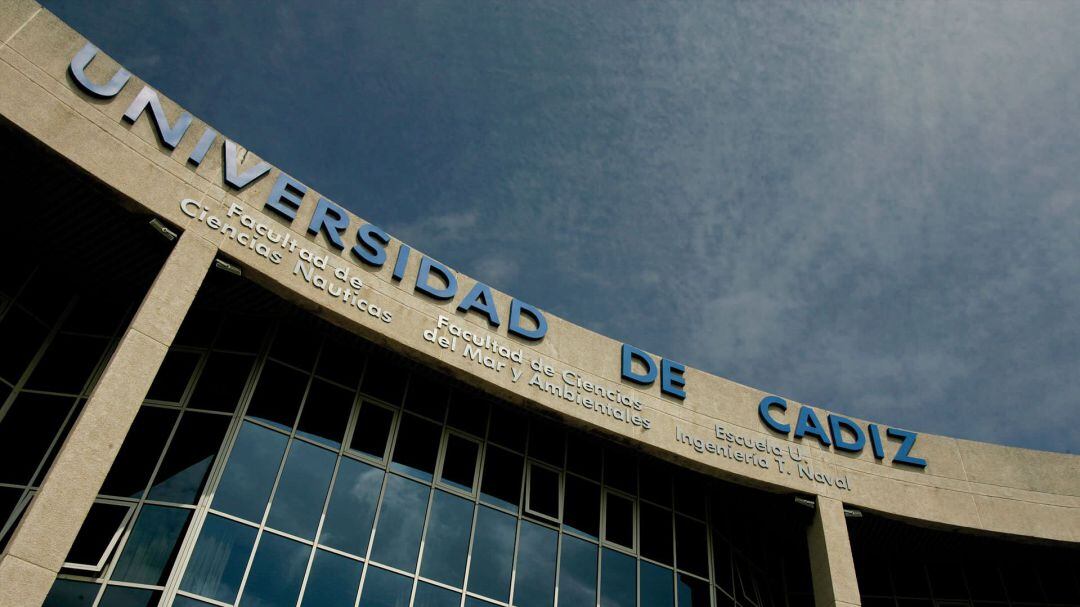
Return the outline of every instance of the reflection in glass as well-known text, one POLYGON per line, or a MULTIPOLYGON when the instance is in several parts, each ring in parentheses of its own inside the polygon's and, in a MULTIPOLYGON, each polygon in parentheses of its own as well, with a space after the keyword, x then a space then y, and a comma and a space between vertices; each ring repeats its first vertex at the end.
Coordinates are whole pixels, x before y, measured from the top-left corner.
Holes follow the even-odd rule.
POLYGON ((710 595, 708 583, 681 573, 678 576, 677 591, 679 607, 709 607, 710 603, 710 595))
POLYGON ((336 448, 341 444, 354 400, 354 392, 316 378, 311 384, 297 428, 297 435, 330 445, 336 448))
POLYGON ((454 434, 448 434, 446 448, 441 475, 441 480, 450 485, 468 492, 472 491, 474 483, 476 468, 479 452, 479 444, 473 441, 454 434))
POLYGON ((213 503, 213 508, 253 521, 261 521, 288 438, 280 433, 259 426, 250 422, 244 422, 232 451, 213 503))
POLYGON ((565 481, 565 494, 563 515, 564 527, 570 528, 587 535, 595 539, 599 537, 600 519, 600 486, 596 484, 568 474, 565 481))
POLYGON ((640 561, 641 604, 651 607, 674 607, 673 588, 673 576, 671 570, 645 561, 640 561))
POLYGON ((175 410, 145 406, 140 409, 100 490, 100 494, 134 498, 139 498, 145 490, 178 414, 175 410))
POLYGON ((320 539, 322 544, 360 556, 365 556, 375 514, 379 495, 385 473, 381 470, 349 458, 342 458, 334 485, 320 539))
POLYGON ((473 505, 470 501, 442 491, 436 491, 433 502, 424 544, 424 553, 421 573, 424 577, 461 588, 464 579, 466 560, 473 513, 473 505))
POLYGON ((459 607, 461 594, 447 589, 423 582, 419 582, 417 586, 413 603, 414 607, 459 607))
POLYGON ((239 605, 243 607, 293 607, 298 597, 311 548, 305 544, 270 533, 264 533, 259 542, 239 605))
POLYGON ((305 589, 301 607, 353 607, 361 579, 363 565, 359 562, 324 550, 318 550, 315 555, 310 574, 305 589))
POLYGON ((57 579, 51 588, 44 602, 42 607, 90 607, 95 599, 101 584, 62 579, 57 579))
POLYGON ((477 520, 474 532, 472 559, 468 582, 468 590, 480 594, 502 601, 508 601, 510 588, 511 572, 515 535, 516 521, 514 517, 487 507, 481 507, 477 515, 477 520))
POLYGON ((156 585, 162 585, 168 576, 179 548, 179 541, 187 528, 191 510, 151 505, 145 505, 138 515, 112 575, 113 580, 156 585))
POLYGON ((131 506, 97 502, 93 503, 65 559, 65 563, 89 567, 96 571, 99 563, 115 546, 119 532, 131 510, 131 506))
POLYGON ((667 510, 642 502, 640 506, 639 536, 641 556, 669 565, 673 564, 672 529, 671 512, 667 510))
POLYGON ((554 603, 555 587, 556 560, 558 532, 523 519, 521 526, 517 562, 517 576, 514 593, 514 604, 519 607, 549 607, 554 603))
POLYGON ((189 592, 231 604, 235 599, 257 532, 255 528, 211 514, 207 517, 179 588, 189 592))
POLYGON ((523 457, 488 444, 481 485, 481 501, 517 511, 520 500, 523 461, 523 457))
POLYGON ((403 415, 401 421, 396 440, 392 462, 392 468, 412 475, 426 481, 432 480, 439 448, 441 429, 438 425, 412 415, 403 415))
POLYGON ((108 586, 105 591, 97 607, 152 607, 156 606, 160 597, 160 591, 154 590, 116 586, 108 586))
POLYGON ((247 416, 286 431, 291 430, 301 405, 308 382, 308 374, 268 359, 260 375, 258 382, 246 412, 247 416))
POLYGON ((560 473, 531 462, 529 466, 529 476, 528 511, 544 515, 557 520, 559 516, 559 506, 560 498, 559 491, 560 473))
POLYGON ((188 411, 184 413, 149 493, 149 499, 188 504, 194 504, 198 499, 231 421, 225 416, 188 411))
POLYGON ((611 549, 604 549, 602 554, 600 607, 635 607, 636 601, 636 576, 637 560, 633 557, 611 549))
POLYGON ((375 567, 369 567, 367 572, 358 607, 408 607, 413 579, 375 567))
POLYGON ((314 538, 333 471, 336 455, 328 450, 300 441, 293 441, 274 497, 267 523, 272 528, 307 539, 314 538))
POLYGON ((201 601, 182 595, 177 594, 172 604, 172 607, 214 607, 211 603, 201 601))
POLYGON ((350 445, 351 449, 382 459, 385 455, 393 420, 393 412, 380 406, 370 403, 365 403, 361 406, 358 416, 356 426, 350 445))
POLYGON ((559 592, 559 601, 561 605, 596 605, 597 551, 597 546, 584 540, 565 534, 562 538, 562 551, 560 559, 559 592))
POLYGON ((675 518, 676 532, 677 568, 707 578, 708 574, 708 561, 707 530, 705 524, 687 518, 680 515, 675 518))
POLYGON ((430 489, 419 483, 392 474, 388 480, 380 511, 371 557, 374 561, 407 571, 414 571, 418 554, 426 509, 430 489))

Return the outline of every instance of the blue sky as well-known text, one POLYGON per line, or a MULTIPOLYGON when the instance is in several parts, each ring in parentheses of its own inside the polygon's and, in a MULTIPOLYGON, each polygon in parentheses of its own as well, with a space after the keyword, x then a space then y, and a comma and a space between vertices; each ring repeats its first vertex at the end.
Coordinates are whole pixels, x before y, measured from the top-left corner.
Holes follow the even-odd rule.
POLYGON ((1040 3, 632 2, 623 0, 543 2, 173 2, 46 0, 43 4, 129 68, 218 129, 356 213, 467 274, 578 324, 701 369, 796 400, 911 429, 1036 448, 1076 452, 1080 437, 1080 49, 1080 2, 1040 3))

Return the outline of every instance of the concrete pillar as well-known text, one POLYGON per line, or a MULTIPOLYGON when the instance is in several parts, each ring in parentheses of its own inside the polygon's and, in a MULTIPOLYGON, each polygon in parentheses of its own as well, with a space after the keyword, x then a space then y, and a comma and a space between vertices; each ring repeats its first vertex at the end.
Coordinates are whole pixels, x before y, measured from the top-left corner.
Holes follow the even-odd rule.
POLYGON ((860 606, 861 602, 847 527, 842 504, 839 500, 818 495, 813 521, 808 530, 808 544, 815 603, 816 607, 851 606, 860 606))
POLYGON ((217 251, 217 247, 189 230, 180 237, 145 297, 47 475, 0 558, 0 607, 39 607, 43 602, 100 488, 172 341, 196 294, 217 251))

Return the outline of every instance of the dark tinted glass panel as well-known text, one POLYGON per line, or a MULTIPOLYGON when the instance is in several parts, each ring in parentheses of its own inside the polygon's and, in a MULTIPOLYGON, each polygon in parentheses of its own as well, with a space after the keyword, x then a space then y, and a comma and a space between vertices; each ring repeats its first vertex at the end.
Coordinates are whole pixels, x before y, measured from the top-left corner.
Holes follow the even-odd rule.
POLYGON ((145 589, 114 586, 107 587, 97 607, 151 607, 156 606, 161 595, 160 591, 145 589))
POLYGON ((496 604, 473 597, 467 597, 465 601, 465 607, 496 607, 496 604))
POLYGON ((522 484, 523 457, 488 445, 484 466, 481 488, 481 501, 517 510, 519 504, 522 484))
POLYGON ((278 485, 266 524, 275 529, 306 539, 314 539, 333 471, 336 455, 328 450, 300 441, 293 441, 278 485))
POLYGON ((1039 602, 1044 601, 1038 577, 1031 563, 1011 562, 1001 569, 1009 597, 1013 603, 1018 601, 1027 602, 1039 602))
POLYGON ((708 583, 691 577, 684 574, 679 574, 677 586, 678 602, 679 607, 710 607, 710 595, 708 583))
POLYGON ((76 335, 58 334, 52 341, 43 357, 37 364, 27 384, 27 388, 76 394, 81 392, 84 385, 89 378, 108 344, 108 339, 76 335))
POLYGON ((301 605, 305 607, 353 607, 359 588, 363 566, 360 562, 319 549, 315 555, 301 605))
POLYGON ((207 517, 179 588, 199 595, 229 603, 234 602, 256 535, 256 529, 212 514, 207 517))
POLYGON ((276 359, 306 370, 311 370, 322 339, 322 337, 309 323, 294 323, 287 320, 279 324, 270 352, 271 356, 276 359))
POLYGON ((75 540, 65 560, 67 563, 96 566, 110 547, 130 510, 129 506, 124 506, 112 504, 94 503, 91 507, 75 540))
POLYGON ((567 449, 567 470, 582 475, 597 481, 601 480, 603 461, 603 451, 598 440, 591 437, 574 433, 568 436, 567 449))
POLYGON ((701 489, 709 484, 705 478, 687 475, 681 475, 674 481, 675 509, 680 512, 702 520, 706 519, 706 498, 701 489))
POLYGON ((433 502, 424 544, 424 552, 421 573, 424 577, 458 587, 462 585, 464 578, 468 544, 472 524, 473 508, 472 502, 442 491, 436 491, 433 502))
POLYGON ((714 581, 722 589, 730 595, 734 595, 734 590, 732 572, 731 550, 729 545, 726 541, 714 534, 713 539, 714 569, 714 581))
POLYGON ((674 607, 673 583, 673 575, 671 570, 640 560, 640 585, 641 605, 646 605, 650 607, 674 607))
POLYGON ((213 508, 253 521, 261 521, 287 441, 284 435, 245 421, 242 427, 231 454, 213 503, 213 508))
POLYGON ((16 484, 28 484, 35 470, 46 454, 63 423, 73 403, 72 397, 51 396, 24 392, 19 394, 4 418, 0 422, 0 461, 5 462, 0 468, 0 482, 16 484))
POLYGON ((407 571, 415 570, 430 488, 420 484, 392 474, 388 480, 380 511, 371 557, 374 561, 407 571))
POLYGON ((489 431, 489 440, 495 443, 519 452, 524 452, 528 435, 528 420, 524 415, 501 406, 492 407, 489 431))
POLYGON ((634 520, 633 515, 634 501, 618 494, 608 493, 606 497, 606 504, 605 539, 628 548, 633 548, 633 530, 634 520))
POLYGON ((690 572, 703 577, 708 577, 708 559, 707 532, 705 524, 680 516, 676 516, 676 537, 677 559, 676 564, 678 569, 690 572))
POLYGON ((559 504, 560 498, 559 489, 560 473, 530 462, 528 505, 529 510, 555 519, 559 518, 559 504))
POLYGON ((219 319, 217 314, 208 310, 196 308, 192 308, 185 317, 174 341, 175 345, 194 347, 208 347, 216 332, 219 319))
POLYGON ((178 415, 177 411, 144 406, 139 411, 101 489, 100 493, 108 495, 137 498, 141 496, 147 485, 178 415))
POLYGON ((998 570, 995 565, 982 562, 965 564, 965 572, 972 599, 981 600, 1005 600, 1005 593, 998 570))
POLYGON ((556 563, 558 535, 556 531, 528 521, 522 521, 518 546, 517 567, 517 575, 514 604, 519 607, 549 607, 554 604, 556 563))
POLYGON ((892 571, 896 595, 918 598, 929 596, 929 589, 925 572, 921 563, 899 563, 894 563, 892 571))
POLYGON ((361 556, 365 556, 384 475, 384 471, 348 458, 342 458, 339 466, 320 539, 322 544, 361 556))
POLYGON ((239 605, 261 607, 293 607, 297 601, 311 548, 301 543, 270 533, 264 533, 261 537, 239 605))
POLYGON ((262 318, 240 315, 231 315, 225 318, 214 346, 217 350, 228 350, 244 352, 257 352, 260 348, 267 329, 268 321, 262 318))
POLYGON ((6 487, 0 487, 0 530, 14 511, 23 493, 22 489, 6 487))
POLYGON ((471 564, 467 590, 505 602, 509 597, 512 561, 514 548, 516 521, 515 517, 482 506, 477 514, 471 564))
POLYGON ((597 559, 597 545, 571 536, 563 535, 562 540, 562 551, 560 562, 559 602, 563 605, 594 605, 596 601, 597 559))
POLYGON ((95 599, 100 588, 100 584, 63 579, 57 579, 54 583, 44 602, 42 607, 90 607, 95 599))
POLYGON ((191 512, 185 509, 146 505, 140 512, 121 554, 113 573, 112 579, 122 581, 156 585, 164 584, 174 562, 181 538, 187 528, 191 512))
POLYGON ((14 383, 20 378, 28 365, 48 335, 48 329, 42 324, 18 307, 14 307, 7 312, 0 324, 0 343, 5 344, 0 350, 0 376, 14 383))
POLYGON ((530 430, 529 455, 534 458, 560 468, 564 465, 565 438, 564 433, 561 428, 544 420, 533 420, 530 430))
POLYGON ((438 425, 415 416, 403 414, 394 449, 392 468, 401 471, 414 475, 424 480, 430 481, 433 475, 439 448, 441 429, 438 425))
POLYGON ((489 406, 488 402, 468 393, 456 392, 452 398, 452 402, 447 419, 447 425, 480 437, 484 437, 487 423, 487 415, 489 406))
POLYGON ((354 393, 323 380, 315 379, 311 384, 299 422, 297 430, 298 435, 336 447, 341 444, 354 400, 354 393))
POLYGON ((441 422, 444 418, 449 397, 449 390, 445 383, 435 378, 428 377, 419 373, 414 373, 409 383, 404 404, 404 408, 441 422))
POLYGON ((960 563, 949 563, 933 562, 928 564, 927 570, 930 578, 932 592, 935 599, 945 599, 968 598, 960 563))
POLYGON ((212 607, 212 604, 181 595, 176 595, 171 607, 212 607))
POLYGON ((367 402, 361 406, 353 436, 350 445, 351 449, 382 459, 385 455, 393 420, 393 412, 387 409, 367 402))
POLYGON ((400 404, 404 393, 407 374, 402 364, 383 351, 370 355, 369 356, 362 383, 361 392, 392 404, 400 404))
POLYGON ((633 453, 622 449, 605 449, 605 472, 604 481, 606 485, 613 487, 631 495, 637 495, 637 463, 633 453))
POLYGON ((643 460, 640 464, 640 470, 639 477, 641 498, 662 505, 670 507, 672 503, 671 483, 672 471, 669 467, 650 460, 643 460))
POLYGON ((466 491, 472 492, 480 446, 477 442, 452 434, 447 436, 447 444, 441 474, 441 481, 466 491))
POLYGON ((460 594, 450 590, 422 582, 418 582, 413 604, 416 607, 457 607, 460 603, 460 594))
POLYGON ((359 607, 407 607, 412 587, 412 579, 407 577, 374 567, 369 567, 359 603, 359 607))
POLYGON ((67 331, 109 336, 113 334, 127 313, 128 306, 127 302, 114 298, 110 298, 101 294, 95 294, 91 296, 81 297, 64 322, 63 329, 67 331))
POLYGON ((637 560, 631 556, 609 549, 604 549, 602 555, 600 607, 635 607, 636 603, 637 579, 637 560))
POLYGON ((210 354, 197 382, 189 404, 192 408, 231 412, 235 410, 251 369, 254 358, 247 355, 215 352, 210 354))
POLYGON ((171 350, 167 354, 147 394, 147 399, 164 401, 176 403, 180 401, 199 361, 201 354, 171 350))
POLYGON ((13 390, 13 388, 4 382, 0 382, 0 403, 6 402, 7 398, 13 390))
POLYGON ((646 503, 640 503, 640 512, 639 539, 642 556, 667 564, 672 564, 672 527, 671 512, 646 503))
POLYGON ((329 337, 324 344, 317 365, 316 374, 351 388, 356 388, 364 365, 364 355, 358 348, 329 337))
POLYGON ((34 313, 37 317, 50 322, 57 319, 70 300, 70 296, 65 295, 57 296, 56 288, 54 282, 53 274, 47 266, 38 268, 18 296, 18 302, 34 313))
POLYGON ((193 412, 186 412, 183 416, 161 465, 149 494, 150 499, 189 504, 194 504, 198 499, 225 435, 230 419, 225 416, 193 412))
POLYGON ((246 414, 250 417, 288 431, 294 424, 307 387, 309 375, 272 361, 267 361, 259 379, 246 414))
POLYGON ((564 526, 595 538, 599 538, 600 518, 600 486, 588 481, 568 474, 565 481, 565 494, 563 516, 564 526))

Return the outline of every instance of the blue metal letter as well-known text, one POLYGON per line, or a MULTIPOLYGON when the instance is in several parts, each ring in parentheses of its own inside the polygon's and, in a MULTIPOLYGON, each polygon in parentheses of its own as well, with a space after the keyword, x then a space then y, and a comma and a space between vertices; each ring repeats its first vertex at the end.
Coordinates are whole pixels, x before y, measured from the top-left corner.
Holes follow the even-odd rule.
POLYGON ((835 448, 841 450, 851 452, 860 452, 865 445, 865 435, 860 427, 851 419, 835 414, 829 414, 828 418, 832 437, 835 448), (854 441, 847 441, 841 431, 845 428, 852 432, 856 437, 854 441))
POLYGON ((238 152, 236 143, 226 138, 224 146, 225 152, 225 181, 231 186, 236 189, 242 189, 254 181, 260 178, 269 172, 270 168, 269 162, 261 161, 238 176, 237 172, 238 166, 238 152))
POLYGON ((453 298, 457 289, 457 281, 451 270, 446 266, 426 256, 423 256, 415 284, 415 290, 422 292, 436 299, 445 300, 453 298), (445 288, 434 287, 429 284, 429 277, 434 270, 446 284, 445 288))
POLYGON ((803 406, 800 410, 794 434, 794 438, 801 438, 808 434, 817 438, 822 445, 826 446, 830 446, 831 442, 819 419, 813 409, 808 406, 803 406))
POLYGON ((546 319, 541 311, 537 308, 526 303, 512 298, 508 329, 509 333, 534 341, 540 340, 546 335, 547 327, 546 319), (531 316, 536 327, 535 329, 527 329, 521 325, 521 317, 522 313, 531 316))
POLYGON ((774 396, 767 396, 760 401, 758 409, 759 416, 765 424, 775 431, 786 435, 790 433, 791 429, 789 424, 780 422, 774 419, 771 415, 770 408, 775 406, 781 410, 786 412, 788 405, 784 399, 774 396))
POLYGON ((411 247, 403 243, 401 243, 398 251, 392 276, 395 281, 401 281, 404 276, 411 251, 411 247))
POLYGON ((868 424, 868 432, 873 454, 876 459, 880 460, 884 458, 884 453, 881 436, 877 424, 868 424))
POLYGON ((197 166, 201 164, 218 134, 214 129, 207 127, 202 136, 189 156, 188 161, 197 166))
POLYGON ((892 461, 922 468, 926 467, 927 463, 925 459, 915 457, 910 455, 911 450, 916 442, 917 437, 917 433, 893 428, 889 428, 886 434, 890 437, 903 439, 895 457, 892 461))
POLYGON ((264 205, 290 221, 295 220, 297 212, 302 203, 302 197, 307 193, 307 187, 300 182, 295 180, 288 175, 282 172, 276 181, 264 205))
POLYGON ((307 229, 308 234, 317 236, 320 232, 324 233, 332 246, 340 251, 344 249, 344 244, 341 238, 341 232, 348 227, 349 219, 344 209, 326 198, 320 197, 307 229))
POLYGON ((110 98, 116 96, 129 81, 131 74, 123 68, 119 68, 109 81, 103 85, 96 84, 86 76, 85 69, 98 52, 97 48, 89 42, 72 58, 70 65, 70 73, 80 87, 92 95, 101 98, 110 98))
POLYGON ((170 126, 159 97, 157 93, 148 86, 144 87, 128 107, 123 117, 129 122, 134 123, 140 115, 144 114, 146 107, 150 107, 157 132, 163 144, 170 149, 175 149, 191 123, 193 118, 189 113, 183 112, 174 126, 170 126))
POLYGON ((477 282, 471 290, 462 300, 457 309, 463 312, 474 310, 485 314, 490 325, 496 327, 500 326, 500 321, 490 288, 483 283, 477 282))
POLYGON ((681 388, 685 386, 685 380, 682 375, 685 371, 685 366, 679 363, 665 359, 661 359, 661 392, 681 399, 685 399, 687 393, 681 388))
POLYGON ((357 229, 357 243, 352 249, 352 253, 364 262, 374 267, 381 267, 386 259, 386 252, 385 247, 390 243, 390 235, 373 224, 364 224, 357 229))
POLYGON ((644 351, 624 343, 622 346, 621 367, 621 372, 622 378, 643 385, 650 385, 655 381, 657 374, 657 368, 652 358, 644 351), (636 359, 645 365, 646 371, 642 374, 636 373, 633 369, 633 360, 636 359))

